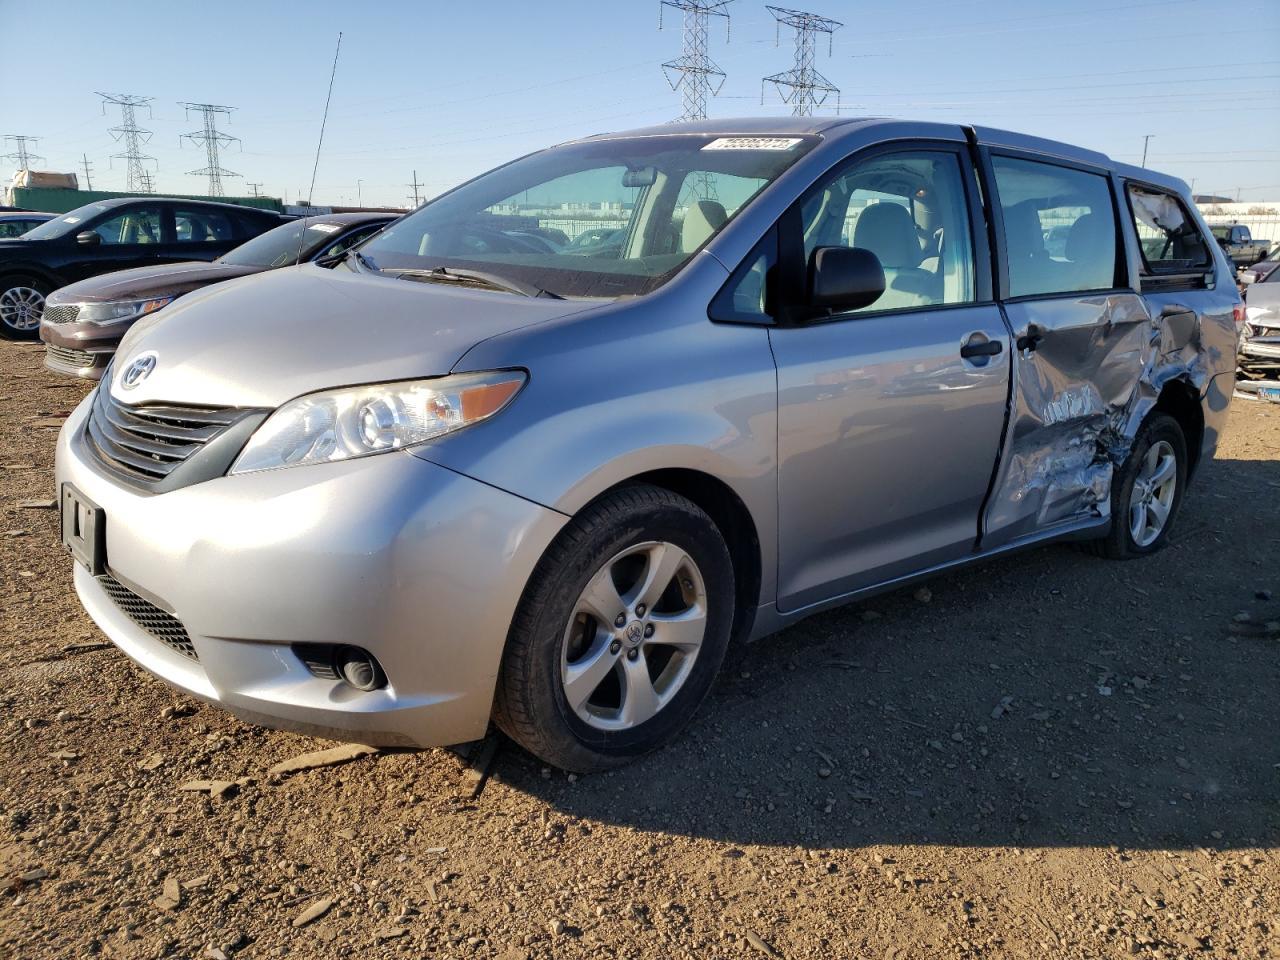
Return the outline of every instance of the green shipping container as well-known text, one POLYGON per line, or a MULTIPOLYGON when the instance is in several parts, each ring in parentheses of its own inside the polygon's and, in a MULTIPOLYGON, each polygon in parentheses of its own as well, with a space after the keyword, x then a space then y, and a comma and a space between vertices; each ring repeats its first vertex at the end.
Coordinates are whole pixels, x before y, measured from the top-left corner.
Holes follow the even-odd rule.
MULTIPOLYGON (((12 205, 32 210, 54 213, 64 213, 86 204, 114 198, 140 196, 135 194, 117 192, 72 190, 63 188, 26 188, 18 187, 12 189, 12 205)), ((221 202, 275 211, 283 212, 283 204, 279 199, 270 197, 217 197, 171 194, 163 194, 168 198, 221 202)))

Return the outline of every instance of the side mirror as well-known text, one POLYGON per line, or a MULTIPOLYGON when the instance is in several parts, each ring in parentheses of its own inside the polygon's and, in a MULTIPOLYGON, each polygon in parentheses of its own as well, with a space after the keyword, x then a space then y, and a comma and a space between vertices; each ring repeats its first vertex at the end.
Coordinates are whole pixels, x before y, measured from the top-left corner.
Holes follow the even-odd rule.
POLYGON ((79 244, 89 246, 95 246, 100 244, 102 240, 101 236, 97 232, 90 230, 80 232, 76 236, 76 240, 79 244))
POLYGON ((811 254, 808 269, 809 306, 842 310, 853 310, 872 305, 885 292, 886 282, 882 266, 877 256, 869 250, 863 248, 836 246, 816 247, 811 254))

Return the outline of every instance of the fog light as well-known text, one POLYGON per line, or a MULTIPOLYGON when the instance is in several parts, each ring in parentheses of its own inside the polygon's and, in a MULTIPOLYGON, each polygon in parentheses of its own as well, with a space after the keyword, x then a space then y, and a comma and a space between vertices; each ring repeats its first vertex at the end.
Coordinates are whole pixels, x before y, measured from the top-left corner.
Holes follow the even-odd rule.
POLYGON ((334 664, 338 673, 347 683, 360 690, 369 691, 385 687, 388 681, 378 661, 368 652, 353 646, 341 646, 334 653, 334 664))

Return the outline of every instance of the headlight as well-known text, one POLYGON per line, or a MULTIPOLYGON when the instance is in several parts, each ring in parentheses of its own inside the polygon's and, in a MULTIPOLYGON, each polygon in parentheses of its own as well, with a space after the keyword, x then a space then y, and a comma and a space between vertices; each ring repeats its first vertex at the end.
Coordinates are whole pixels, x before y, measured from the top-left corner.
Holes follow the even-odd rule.
POLYGON ((76 319, 80 321, 98 323, 109 323, 117 320, 140 317, 155 311, 171 302, 175 297, 166 297, 152 299, 93 303, 82 304, 76 319))
POLYGON ((343 460, 398 449, 424 442, 489 418, 508 404, 525 383, 525 374, 518 371, 498 371, 353 387, 321 392, 300 397, 281 406, 253 434, 229 472, 236 474, 304 464, 343 460))

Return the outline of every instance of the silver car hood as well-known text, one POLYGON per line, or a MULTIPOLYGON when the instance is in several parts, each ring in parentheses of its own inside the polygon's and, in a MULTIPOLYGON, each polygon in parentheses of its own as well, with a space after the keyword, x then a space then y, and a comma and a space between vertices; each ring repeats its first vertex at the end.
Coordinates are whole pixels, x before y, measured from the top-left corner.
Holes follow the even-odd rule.
POLYGON ((183 298, 134 325, 117 351, 110 390, 119 400, 132 404, 154 401, 212 405, 273 407, 300 395, 330 387, 446 374, 470 347, 488 337, 590 308, 595 303, 524 297, 508 293, 402 280, 309 265, 276 270, 213 286, 183 298), (151 374, 129 390, 121 387, 122 374, 139 355, 153 352, 157 359, 151 374))

